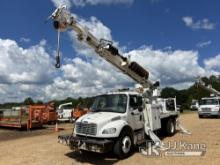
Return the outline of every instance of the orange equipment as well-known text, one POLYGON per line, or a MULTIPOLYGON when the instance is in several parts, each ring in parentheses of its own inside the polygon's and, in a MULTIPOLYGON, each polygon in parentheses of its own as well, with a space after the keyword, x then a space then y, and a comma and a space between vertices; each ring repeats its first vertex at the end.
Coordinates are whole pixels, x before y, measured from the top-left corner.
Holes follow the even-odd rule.
POLYGON ((75 121, 80 117, 84 115, 90 111, 88 108, 81 108, 79 103, 76 108, 74 110, 72 114, 72 116, 75 121))
POLYGON ((57 119, 57 112, 55 110, 54 103, 50 102, 50 103, 42 105, 33 105, 29 107, 29 110, 34 111, 33 116, 33 118, 41 120, 42 123, 44 124, 55 123, 57 119))
POLYGON ((45 124, 52 123, 56 121, 57 119, 57 113, 55 110, 54 104, 52 103, 47 103, 49 104, 41 105, 32 105, 28 107, 29 108, 25 110, 25 108, 20 108, 20 109, 15 111, 15 110, 10 109, 8 110, 4 110, 0 111, 0 126, 7 127, 23 128, 27 128, 27 130, 34 128, 42 127, 44 123, 45 124))

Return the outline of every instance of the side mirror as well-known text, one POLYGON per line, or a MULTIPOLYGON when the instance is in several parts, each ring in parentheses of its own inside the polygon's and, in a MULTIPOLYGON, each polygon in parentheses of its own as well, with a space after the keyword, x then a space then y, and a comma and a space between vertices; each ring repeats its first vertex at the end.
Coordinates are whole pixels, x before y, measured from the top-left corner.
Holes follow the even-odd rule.
POLYGON ((138 111, 141 112, 143 111, 143 107, 138 107, 138 111))

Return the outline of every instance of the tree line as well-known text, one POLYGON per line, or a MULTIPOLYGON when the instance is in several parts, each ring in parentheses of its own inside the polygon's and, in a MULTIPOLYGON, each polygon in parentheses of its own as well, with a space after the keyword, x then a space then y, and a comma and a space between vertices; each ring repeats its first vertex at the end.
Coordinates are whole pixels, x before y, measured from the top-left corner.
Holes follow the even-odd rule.
MULTIPOLYGON (((172 97, 176 97, 177 101, 177 104, 181 106, 184 109, 189 109, 192 101, 193 99, 198 100, 199 100, 203 97, 209 97, 211 93, 201 88, 195 83, 187 89, 179 90, 169 87, 164 88, 161 93, 161 96, 165 98, 172 97)), ((213 76, 207 77, 203 77, 201 78, 203 82, 207 85, 209 84, 212 85, 213 88, 219 91, 220 91, 220 77, 212 75, 213 76)))

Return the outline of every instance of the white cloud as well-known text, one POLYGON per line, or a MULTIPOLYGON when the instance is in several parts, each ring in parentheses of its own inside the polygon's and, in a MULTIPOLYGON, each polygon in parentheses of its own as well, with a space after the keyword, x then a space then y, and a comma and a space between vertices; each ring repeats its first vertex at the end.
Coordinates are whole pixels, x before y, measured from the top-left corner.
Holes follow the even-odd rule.
POLYGON ((1 69, 0 76, 0 100, 8 99, 9 100, 16 97, 21 100, 25 97, 27 93, 37 96, 38 91, 42 90, 41 86, 51 83, 53 80, 53 68, 51 59, 45 49, 43 44, 45 44, 45 40, 43 40, 38 44, 29 48, 25 49, 19 46, 15 41, 8 39, 0 39, 0 71, 1 69), (24 89, 30 89, 25 91, 24 89), (4 95, 2 94, 7 93, 4 95))
POLYGON ((184 82, 192 82, 199 75, 203 75, 206 73, 205 69, 201 67, 198 63, 198 52, 192 51, 175 50, 175 51, 154 50, 154 49, 150 47, 147 47, 136 50, 132 51, 127 53, 131 56, 131 60, 137 61, 139 63, 143 66, 150 71, 150 78, 154 80, 160 80, 163 86, 176 84, 184 82))
MULTIPOLYGON (((108 63, 102 59, 95 56, 89 61, 85 61, 78 57, 73 59, 72 61, 62 66, 63 76, 56 78, 53 84, 47 86, 45 92, 53 98, 59 98, 71 96, 77 97, 82 96, 90 96, 95 95, 116 89, 130 87, 134 87, 136 82, 132 81, 129 77, 123 74, 108 63)), ((211 69, 204 68, 198 64, 198 52, 194 51, 186 51, 180 50, 172 51, 156 50, 150 47, 142 47, 142 48, 128 52, 124 55, 126 56, 130 55, 131 60, 137 61, 139 63, 150 72, 150 79, 154 81, 160 79, 162 87, 168 86, 172 86, 181 89, 188 87, 193 84, 193 83, 198 76, 210 75, 219 73, 220 72, 215 72, 211 69)))
POLYGON ((29 38, 21 37, 20 40, 20 42, 28 43, 32 40, 29 38))
MULTIPOLYGON (((92 96, 97 94, 116 89, 135 86, 135 82, 112 66, 107 62, 95 55, 87 61, 79 56, 72 59, 68 59, 66 64, 62 66, 61 70, 55 70, 60 74, 55 74, 54 68, 52 60, 44 48, 46 41, 44 40, 39 44, 26 49, 19 47, 15 41, 0 39, 0 67, 1 71, 0 78, 0 96, 1 102, 14 101, 20 101, 29 96, 33 97, 36 100, 40 99, 46 101, 52 99, 62 99, 68 97, 92 96)), ((216 61, 216 60, 220 60, 220 55, 219 55, 212 59, 206 59, 204 68, 198 64, 198 52, 194 51, 174 50, 176 51, 154 49, 151 47, 144 46, 138 49, 130 51, 124 54, 126 56, 130 55, 130 59, 138 62, 150 72, 150 79, 161 81, 162 86, 171 86, 179 88, 184 88, 192 84, 197 76, 214 74, 219 74, 220 67, 216 61)))
POLYGON ((204 60, 205 67, 210 70, 220 70, 220 63, 219 65, 220 58, 220 54, 217 55, 217 56, 209 58, 204 60))
POLYGON ((16 83, 33 84, 44 83, 50 81, 52 70, 50 66, 51 65, 51 61, 48 54, 45 50, 45 49, 41 44, 46 41, 42 40, 40 44, 31 47, 27 49, 23 49, 23 48, 18 46, 18 45, 15 41, 7 39, 6 40, 0 39, 0 68, 1 72, 0 74, 1 78, 1 82, 16 83))
POLYGON ((212 41, 210 39, 209 41, 201 42, 195 45, 199 48, 202 48, 206 47, 211 44, 212 44, 212 41))
MULTIPOLYGON (((68 97, 90 96, 120 88, 133 87, 135 82, 104 60, 95 54, 95 52, 77 41, 73 32, 68 32, 73 42, 73 46, 78 54, 78 56, 72 59, 67 59, 60 70, 55 71, 52 59, 46 51, 45 48, 47 44, 46 40, 43 40, 38 44, 29 48, 25 49, 21 47, 13 40, 6 40, 0 39, 0 102, 11 101, 22 101, 25 97, 30 96, 36 99, 41 99, 45 101, 52 99, 62 99, 68 97), (89 58, 85 61, 85 54, 89 58)), ((161 81, 162 86, 172 86, 180 88, 186 87, 194 82, 196 77, 199 76, 214 74, 219 74, 220 66, 217 61, 220 61, 220 55, 206 60, 204 62, 204 66, 199 65, 198 61, 199 55, 197 51, 185 50, 159 49, 154 49, 153 47, 143 46, 138 49, 122 53, 126 56, 130 56, 131 60, 137 61, 139 63, 150 72, 150 79, 161 81)), ((91 17, 90 19, 86 20, 78 18, 82 26, 87 26, 93 34, 99 38, 106 38, 115 42, 111 34, 111 30, 95 17, 91 17)), ((116 41, 117 48, 123 49, 116 41)))
MULTIPOLYGON (((181 89, 185 85, 193 82, 197 76, 202 75, 214 73, 213 71, 209 71, 202 67, 198 63, 198 58, 199 56, 197 51, 193 51, 177 50, 173 51, 169 49, 156 50, 151 47, 146 47, 146 46, 139 49, 124 53, 125 56, 130 56, 131 60, 137 61, 150 71, 150 77, 154 80, 160 79, 163 86, 168 85, 173 85, 178 86, 178 84, 181 89), (188 70, 190 67, 190 71, 188 70)), ((91 85, 96 86, 99 84, 109 84, 109 81, 101 81, 102 77, 101 75, 97 75, 96 73, 99 72, 110 77, 114 75, 118 81, 122 81, 120 85, 126 84, 131 86, 133 82, 130 78, 121 74, 117 74, 118 71, 108 64, 99 58, 91 49, 79 42, 78 41, 74 33, 71 32, 70 35, 73 41, 73 46, 80 58, 80 55, 92 57, 91 61, 84 62, 84 67, 77 68, 82 64, 76 64, 76 61, 74 59, 72 65, 70 64, 65 68, 64 73, 68 73, 69 77, 65 76, 69 80, 74 81, 82 79, 81 83, 87 86, 91 85), (95 83, 97 84, 85 84, 87 77, 95 83), (88 74, 77 75, 80 70, 88 74), (92 75, 97 78, 94 80, 88 75, 92 75), (95 63, 100 64, 95 66, 95 63), (104 66, 101 68, 98 66, 104 66), (105 65, 108 66, 110 67, 105 67, 105 65), (97 80, 98 82, 94 81, 97 80), (72 72, 69 71, 72 70, 72 72)), ((111 30, 95 17, 91 17, 89 20, 79 19, 80 24, 89 28, 90 32, 99 39, 104 38, 109 40, 113 40, 116 46, 120 48, 119 43, 114 41, 111 34, 111 30)), ((117 83, 114 82, 107 86, 111 86, 113 88, 117 83)), ((77 61, 79 62, 79 58, 77 61)))
POLYGON ((133 0, 52 0, 52 2, 56 5, 54 6, 58 6, 64 4, 65 4, 69 7, 73 6, 72 5, 76 6, 83 7, 87 5, 114 5, 119 4, 130 5, 135 1, 133 0))
POLYGON ((60 6, 61 5, 66 5, 69 9, 72 5, 72 4, 71 0, 51 0, 56 7, 60 6))
POLYGON ((210 22, 210 20, 206 18, 203 18, 205 19, 195 21, 192 17, 188 16, 183 17, 182 19, 186 26, 194 30, 197 30, 201 29, 206 30, 211 30, 215 29, 216 25, 215 23, 210 22))
POLYGON ((52 98, 56 98, 72 96, 72 97, 87 96, 91 96, 106 92, 114 89, 118 89, 128 85, 132 84, 130 80, 124 75, 109 64, 101 59, 94 59, 89 62, 87 62, 79 58, 72 59, 72 63, 65 64, 62 68, 63 73, 62 77, 56 78, 53 84, 47 86, 46 91, 52 98))

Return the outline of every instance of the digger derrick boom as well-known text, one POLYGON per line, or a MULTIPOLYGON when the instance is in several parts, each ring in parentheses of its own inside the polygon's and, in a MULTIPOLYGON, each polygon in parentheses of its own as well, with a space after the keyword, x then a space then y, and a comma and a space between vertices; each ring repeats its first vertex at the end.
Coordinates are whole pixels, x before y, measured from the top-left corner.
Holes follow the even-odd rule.
POLYGON ((205 82, 202 81, 201 78, 199 78, 196 80, 196 84, 200 87, 215 95, 218 96, 220 96, 220 92, 215 89, 210 85, 206 85, 205 82))
MULTIPOLYGON (((129 59, 121 55, 116 47, 114 47, 112 42, 104 39, 97 39, 94 35, 90 33, 86 27, 82 27, 70 13, 66 10, 65 6, 60 6, 51 16, 51 17, 54 21, 54 27, 59 31, 64 31, 68 29, 75 31, 76 34, 79 41, 87 43, 91 48, 93 48, 98 55, 103 58, 110 63, 120 70, 125 74, 132 78, 135 81, 140 84, 145 88, 154 89, 160 84, 157 81, 154 85, 148 78, 149 78, 149 73, 141 66, 138 63, 130 61, 129 59)), ((57 59, 58 63, 60 62, 59 56, 57 59)))

